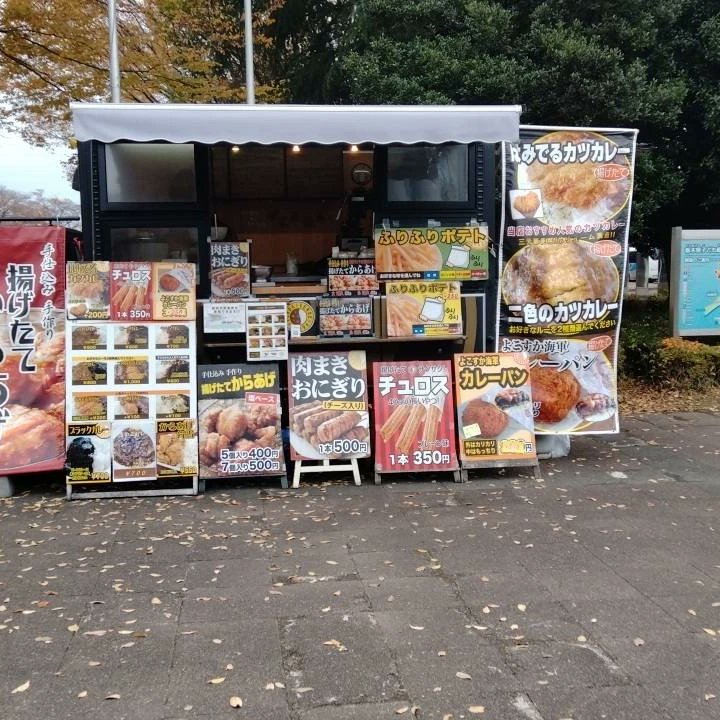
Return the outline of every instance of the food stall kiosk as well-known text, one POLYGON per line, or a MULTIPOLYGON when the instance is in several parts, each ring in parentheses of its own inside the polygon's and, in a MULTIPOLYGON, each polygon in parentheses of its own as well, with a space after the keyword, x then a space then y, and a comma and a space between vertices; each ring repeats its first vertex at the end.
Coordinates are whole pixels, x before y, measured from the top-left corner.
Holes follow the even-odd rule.
POLYGON ((450 360, 455 352, 481 352, 494 348, 497 282, 496 143, 518 140, 520 106, 336 106, 105 104, 72 103, 71 107, 78 146, 82 216, 88 258, 118 262, 183 262, 196 265, 198 308, 197 356, 200 363, 226 364, 242 360, 286 360, 288 350, 300 353, 317 345, 344 352, 362 347, 370 360, 450 360), (261 335, 276 330, 277 313, 256 309, 257 327, 233 326, 234 316, 218 319, 209 302, 233 288, 252 299, 287 302, 288 341, 261 335), (231 244, 245 259, 232 269, 219 244, 231 244))

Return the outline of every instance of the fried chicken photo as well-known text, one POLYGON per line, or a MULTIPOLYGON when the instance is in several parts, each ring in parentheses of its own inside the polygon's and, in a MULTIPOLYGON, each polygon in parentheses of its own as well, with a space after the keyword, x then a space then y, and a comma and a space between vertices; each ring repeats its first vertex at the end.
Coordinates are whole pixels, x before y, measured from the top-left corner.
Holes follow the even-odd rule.
POLYGON ((220 401, 200 414, 199 452, 201 462, 205 467, 216 470, 223 450, 248 451, 258 448, 280 446, 280 423, 279 408, 274 405, 248 405, 242 400, 220 401))
POLYGON ((533 218, 540 206, 540 201, 536 192, 531 190, 521 195, 517 195, 513 201, 513 207, 526 218, 533 218))

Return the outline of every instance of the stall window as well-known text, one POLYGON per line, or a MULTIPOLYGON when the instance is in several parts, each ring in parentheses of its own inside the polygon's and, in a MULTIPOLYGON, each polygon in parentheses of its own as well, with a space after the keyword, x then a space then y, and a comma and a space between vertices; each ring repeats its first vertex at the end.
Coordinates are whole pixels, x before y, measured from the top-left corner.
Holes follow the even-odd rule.
POLYGON ((111 227, 109 231, 110 251, 109 257, 118 261, 157 261, 169 259, 174 259, 185 262, 198 263, 198 227, 111 227))
POLYGON ((106 203, 111 205, 154 204, 194 204, 198 202, 195 147, 191 144, 115 143, 104 146, 105 183, 106 203))
POLYGON ((381 205, 386 209, 449 210, 471 210, 475 208, 476 167, 474 146, 450 143, 438 145, 389 146, 380 150, 377 155, 381 205))

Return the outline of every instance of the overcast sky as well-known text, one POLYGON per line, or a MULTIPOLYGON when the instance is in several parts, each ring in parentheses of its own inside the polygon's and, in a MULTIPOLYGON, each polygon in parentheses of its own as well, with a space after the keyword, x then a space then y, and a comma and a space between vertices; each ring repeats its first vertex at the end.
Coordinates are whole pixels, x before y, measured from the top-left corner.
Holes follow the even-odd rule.
POLYGON ((44 191, 45 196, 67 198, 79 203, 80 199, 78 192, 73 190, 61 162, 69 157, 71 152, 69 148, 40 148, 26 144, 19 136, 5 132, 0 132, 0 185, 15 191, 30 192, 39 189, 44 191))

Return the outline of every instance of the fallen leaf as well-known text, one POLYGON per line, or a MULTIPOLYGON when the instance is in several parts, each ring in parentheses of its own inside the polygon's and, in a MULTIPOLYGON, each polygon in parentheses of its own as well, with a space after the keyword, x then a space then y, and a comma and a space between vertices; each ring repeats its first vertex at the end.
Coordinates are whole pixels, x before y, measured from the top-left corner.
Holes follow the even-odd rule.
POLYGON ((86 697, 88 693, 87 692, 86 690, 82 690, 84 691, 79 692, 77 696, 78 698, 82 698, 86 697))
POLYGON ((302 688, 297 688, 295 692, 299 694, 301 694, 312 691, 314 689, 311 687, 300 687, 302 688))
POLYGON ((470 713, 475 714, 482 714, 486 711, 485 710, 484 706, 478 705, 474 706, 470 706, 468 709, 470 713))
POLYGON ((641 638, 638 637, 633 640, 634 644, 639 647, 644 645, 645 643, 645 641, 641 638))
POLYGON ((223 676, 224 677, 219 677, 213 678, 208 681, 208 684, 212 684, 214 685, 219 684, 225 681, 225 677, 223 676))
POLYGON ((715 695, 710 693, 706 693, 704 696, 704 698, 707 702, 708 701, 715 698, 716 697, 715 695))
POLYGON ((239 708, 243 707, 243 703, 242 699, 238 696, 234 696, 230 697, 229 702, 230 706, 234 708, 239 708))
POLYGON ((583 635, 581 635, 577 637, 577 641, 583 643, 587 641, 587 638, 583 635))
POLYGON ((30 687, 30 682, 29 680, 17 687, 11 691, 11 694, 14 694, 24 692, 30 687))
POLYGON ((424 626, 416 626, 411 624, 409 627, 414 630, 423 630, 425 629, 424 626))
POLYGON ((68 631, 73 632, 77 632, 79 629, 79 625, 75 624, 73 624, 67 627, 67 629, 68 631))
POLYGON ((395 713, 399 715, 402 714, 406 713, 409 709, 409 707, 408 706, 404 706, 395 710, 395 713))
POLYGON ((267 683, 265 687, 265 690, 274 690, 275 688, 275 684, 272 682, 268 683, 267 683))
POLYGON ((456 677, 466 680, 471 680, 473 676, 465 672, 459 671, 455 673, 456 677))
POLYGON ((338 640, 332 639, 327 641, 323 642, 323 645, 331 646, 337 648, 339 652, 347 651, 346 646, 338 640))
POLYGON ((708 634, 712 636, 716 636, 718 634, 717 633, 714 629, 708 628, 703 628, 703 631, 708 634))
POLYGON ((95 630, 91 631, 87 631, 82 634, 88 636, 100 637, 105 636, 103 635, 107 634, 107 630, 95 630))
POLYGON ((119 700, 122 696, 118 693, 112 693, 107 695, 106 695, 104 699, 107 700, 119 700))
POLYGON ((526 608, 526 605, 521 603, 517 605, 517 609, 521 612, 525 612, 526 608))
POLYGON ((437 652, 437 655, 441 657, 445 657, 447 654, 448 653, 444 650, 441 650, 437 652))
POLYGON ((162 603, 162 601, 157 597, 153 597, 151 600, 151 604, 154 605, 161 605, 162 603))

